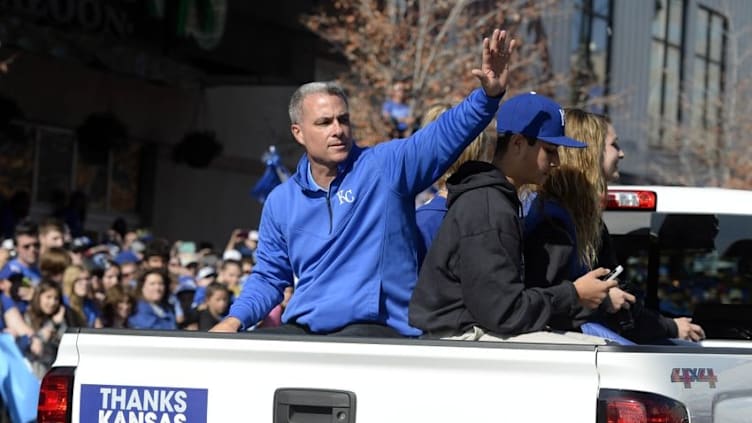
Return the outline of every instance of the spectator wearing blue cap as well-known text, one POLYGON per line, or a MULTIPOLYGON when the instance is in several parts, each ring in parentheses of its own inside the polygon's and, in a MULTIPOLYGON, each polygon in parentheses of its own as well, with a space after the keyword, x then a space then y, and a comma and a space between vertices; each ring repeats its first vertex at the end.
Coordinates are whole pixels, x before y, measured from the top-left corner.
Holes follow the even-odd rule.
POLYGON ((120 279, 123 286, 127 288, 131 288, 135 287, 137 274, 139 268, 140 258, 133 252, 129 250, 124 250, 117 254, 114 260, 120 267, 120 279))
POLYGON ((524 277, 521 210, 517 189, 527 184, 543 184, 551 169, 559 166, 558 147, 581 148, 586 144, 565 136, 564 111, 556 102, 542 95, 527 93, 511 98, 500 106, 497 117, 498 140, 492 163, 473 161, 465 163, 448 179, 448 212, 422 266, 409 308, 409 323, 423 330, 426 336, 452 339, 502 341, 506 340, 531 341, 604 343, 602 339, 577 333, 555 334, 544 332, 552 316, 568 313, 580 304, 591 309, 599 305, 616 282, 600 280, 608 271, 599 267, 576 280, 551 287, 526 289, 524 277))

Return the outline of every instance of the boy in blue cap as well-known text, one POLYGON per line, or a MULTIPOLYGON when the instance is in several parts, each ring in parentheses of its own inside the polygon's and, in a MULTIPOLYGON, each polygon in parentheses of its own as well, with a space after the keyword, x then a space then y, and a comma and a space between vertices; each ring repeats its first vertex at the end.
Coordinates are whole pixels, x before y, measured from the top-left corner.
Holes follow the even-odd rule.
POLYGON ((544 183, 551 168, 559 166, 558 147, 581 148, 586 144, 564 136, 564 111, 555 101, 532 92, 513 97, 501 105, 497 117, 498 142, 492 163, 466 162, 448 181, 448 212, 423 264, 409 307, 409 322, 430 337, 465 340, 578 343, 603 343, 602 339, 576 333, 553 333, 545 330, 552 315, 564 313, 579 305, 589 308, 597 307, 617 282, 598 279, 609 273, 607 269, 599 268, 572 282, 545 288, 526 288, 524 279, 523 234, 518 189, 524 185, 544 183))

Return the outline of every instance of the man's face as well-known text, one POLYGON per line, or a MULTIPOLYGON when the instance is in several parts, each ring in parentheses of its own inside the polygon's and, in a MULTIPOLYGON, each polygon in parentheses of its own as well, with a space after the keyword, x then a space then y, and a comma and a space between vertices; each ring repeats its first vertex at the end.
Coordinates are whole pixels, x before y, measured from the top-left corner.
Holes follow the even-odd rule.
POLYGON ((522 148, 521 154, 522 156, 522 161, 525 165, 523 170, 524 176, 518 182, 525 184, 531 184, 542 185, 549 176, 551 169, 559 166, 559 161, 558 146, 540 140, 536 141, 533 145, 529 145, 526 140, 521 140, 522 148))
POLYGON ((63 234, 56 230, 50 230, 44 234, 39 237, 40 244, 43 250, 47 250, 53 247, 62 247, 64 243, 63 234))
POLYGON ((24 265, 32 265, 37 262, 39 255, 39 242, 37 236, 19 235, 16 240, 18 258, 24 265))
POLYGON ((134 263, 124 263, 121 267, 121 282, 127 286, 131 281, 135 279, 137 271, 137 265, 134 263))
POLYGON ((309 95, 302 101, 302 114, 300 118, 300 122, 292 125, 291 130, 297 142, 304 146, 310 160, 315 163, 328 167, 335 167, 346 160, 352 146, 348 108, 343 99, 335 95, 318 93, 309 95))
POLYGON ((163 257, 161 256, 151 256, 147 258, 146 263, 146 267, 149 269, 163 269, 165 266, 165 261, 163 257))
POLYGON ((609 124, 604 147, 603 168, 604 176, 608 182, 614 182, 620 177, 618 166, 619 160, 623 159, 625 155, 618 143, 618 137, 614 129, 613 125, 609 124))
POLYGON ((399 82, 394 84, 392 88, 392 92, 393 100, 397 102, 401 103, 405 101, 407 88, 404 83, 399 82))

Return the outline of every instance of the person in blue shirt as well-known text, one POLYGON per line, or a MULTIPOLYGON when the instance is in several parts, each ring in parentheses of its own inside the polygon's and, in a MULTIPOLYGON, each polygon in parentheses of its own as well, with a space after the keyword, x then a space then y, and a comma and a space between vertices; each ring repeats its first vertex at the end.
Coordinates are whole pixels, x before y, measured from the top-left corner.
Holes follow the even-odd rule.
POLYGON ((390 126, 390 137, 395 138, 401 138, 407 135, 414 122, 411 108, 407 102, 407 84, 402 81, 397 81, 392 86, 390 98, 383 103, 382 108, 382 115, 384 119, 390 126))
POLYGON ((211 330, 229 332, 243 330, 257 323, 282 301, 284 290, 296 280, 295 291, 282 316, 283 325, 269 331, 357 336, 419 336, 421 331, 408 325, 407 308, 417 276, 417 235, 414 198, 443 174, 469 143, 483 131, 493 118, 506 87, 511 55, 517 43, 507 40, 507 32, 496 29, 483 43, 481 68, 471 71, 483 87, 471 93, 467 99, 407 139, 383 143, 371 148, 361 148, 353 143, 347 97, 336 84, 316 82, 303 85, 292 96, 289 109, 292 136, 306 149, 294 176, 274 189, 265 201, 260 224, 256 267, 226 317, 211 330))
POLYGON ((177 329, 176 317, 174 311, 169 303, 168 276, 164 270, 157 268, 147 269, 139 278, 135 292, 137 300, 134 313, 128 318, 128 327, 136 329, 168 329, 172 330, 177 329))
MULTIPOLYGON (((38 266, 40 245, 38 237, 38 228, 35 223, 27 219, 19 223, 15 229, 15 246, 17 254, 15 258, 6 263, 0 270, 0 280, 4 286, 9 287, 15 283, 18 290, 11 295, 15 301, 19 311, 23 314, 33 294, 33 287, 37 285, 41 279, 41 275, 38 266)), ((9 297, 11 292, 5 292, 9 297)))
MULTIPOLYGON (((484 131, 465 149, 458 159, 435 183, 437 190, 435 197, 416 209, 416 221, 421 238, 417 250, 419 268, 429 248, 437 233, 447 211, 447 190, 446 181, 464 163, 470 160, 492 162, 495 146, 495 138, 484 131)), ((443 113, 452 107, 448 104, 439 103, 430 107, 423 116, 422 121, 424 125, 434 121, 443 113)))

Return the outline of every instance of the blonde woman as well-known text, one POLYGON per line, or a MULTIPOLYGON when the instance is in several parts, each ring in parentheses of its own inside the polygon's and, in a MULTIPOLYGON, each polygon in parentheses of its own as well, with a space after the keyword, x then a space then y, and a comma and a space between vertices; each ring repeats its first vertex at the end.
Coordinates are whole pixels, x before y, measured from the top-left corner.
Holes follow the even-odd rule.
MULTIPOLYGON (((416 221, 421 238, 418 244, 418 265, 420 266, 433 240, 437 233, 447 211, 447 179, 464 163, 470 161, 481 161, 488 162, 492 160, 495 148, 495 136, 482 131, 466 148, 440 179, 434 183, 437 193, 431 200, 416 210, 416 221)), ((423 116, 422 123, 425 125, 435 120, 443 113, 451 108, 451 104, 439 103, 430 107, 423 116)))
POLYGON ((77 265, 71 265, 65 271, 63 275, 63 286, 64 302, 71 313, 74 324, 86 327, 102 328, 103 327, 100 317, 100 312, 92 298, 93 294, 92 287, 91 275, 83 266, 77 265))
MULTIPOLYGON (((609 140, 615 136, 614 129, 605 117, 576 109, 567 109, 565 113, 566 121, 566 135, 586 142, 588 146, 583 149, 563 149, 559 152, 560 166, 552 169, 546 182, 535 189, 537 194, 532 201, 525 217, 525 235, 526 285, 554 286, 565 280, 573 280, 599 266, 617 264, 599 261, 603 240, 602 203, 607 187, 604 159, 609 140)), ((579 308, 566 315, 555 316, 550 325, 557 330, 580 330, 586 333, 603 337, 622 344, 631 344, 635 341, 648 342, 663 338, 674 338, 681 335, 677 330, 679 322, 663 317, 643 308, 633 295, 618 288, 612 288, 606 301, 595 311, 579 308), (629 328, 619 323, 629 319, 629 328)))

